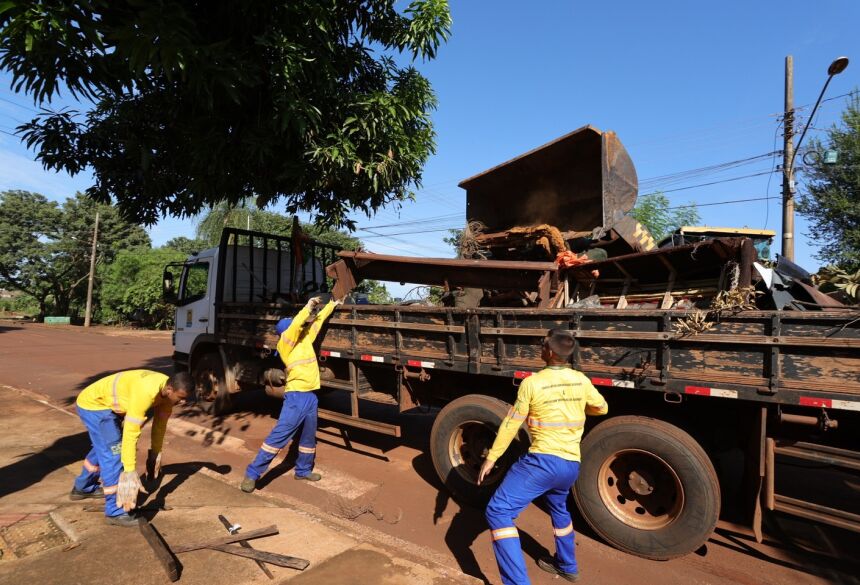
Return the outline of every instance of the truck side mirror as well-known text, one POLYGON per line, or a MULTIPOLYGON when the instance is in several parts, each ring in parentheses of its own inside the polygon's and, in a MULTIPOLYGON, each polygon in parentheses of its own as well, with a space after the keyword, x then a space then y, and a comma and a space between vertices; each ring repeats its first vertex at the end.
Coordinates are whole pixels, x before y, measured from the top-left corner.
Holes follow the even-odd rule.
POLYGON ((177 300, 177 295, 174 286, 174 278, 172 272, 165 269, 163 276, 162 295, 164 302, 174 304, 177 300))

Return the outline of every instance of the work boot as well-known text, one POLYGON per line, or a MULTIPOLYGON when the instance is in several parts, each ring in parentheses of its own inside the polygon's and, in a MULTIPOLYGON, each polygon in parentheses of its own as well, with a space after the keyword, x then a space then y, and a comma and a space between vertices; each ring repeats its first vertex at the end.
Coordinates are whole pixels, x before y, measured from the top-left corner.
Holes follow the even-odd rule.
POLYGON ((138 518, 132 516, 126 513, 116 516, 110 516, 106 517, 106 523, 110 525, 114 525, 128 528, 131 527, 135 527, 139 526, 138 518))
POLYGON ((73 487, 69 495, 70 500, 74 501, 91 498, 100 498, 104 497, 104 493, 103 488, 99 486, 90 492, 79 490, 73 487))
POLYGON ((255 489, 256 480, 246 476, 240 484, 240 488, 243 492, 248 493, 252 493, 255 489))
POLYGON ((320 473, 314 472, 310 472, 308 475, 304 476, 295 475, 294 478, 297 480, 305 480, 313 482, 319 481, 322 477, 320 473))
POLYGON ((566 580, 572 582, 578 581, 579 577, 579 573, 569 573, 561 570, 558 566, 555 558, 549 557, 545 557, 538 560, 537 563, 540 568, 545 571, 552 574, 557 575, 566 580))

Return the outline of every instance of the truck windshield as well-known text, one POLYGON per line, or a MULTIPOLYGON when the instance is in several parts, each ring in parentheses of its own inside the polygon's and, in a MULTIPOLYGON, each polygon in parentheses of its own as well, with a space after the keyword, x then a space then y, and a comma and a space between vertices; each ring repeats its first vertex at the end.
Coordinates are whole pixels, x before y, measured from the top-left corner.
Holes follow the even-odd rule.
POLYGON ((209 263, 205 262, 197 262, 197 263, 186 265, 183 275, 179 298, 180 302, 186 304, 205 297, 207 292, 209 263))

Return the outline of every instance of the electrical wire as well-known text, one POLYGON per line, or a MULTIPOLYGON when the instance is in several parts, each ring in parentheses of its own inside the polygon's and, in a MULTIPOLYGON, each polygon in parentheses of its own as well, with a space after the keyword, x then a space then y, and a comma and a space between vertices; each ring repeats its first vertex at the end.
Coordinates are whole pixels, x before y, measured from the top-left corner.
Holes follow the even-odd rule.
POLYGON ((693 208, 732 204, 759 201, 770 199, 780 199, 780 197, 765 197, 751 198, 705 203, 696 203, 666 208, 670 210, 678 209, 693 208))

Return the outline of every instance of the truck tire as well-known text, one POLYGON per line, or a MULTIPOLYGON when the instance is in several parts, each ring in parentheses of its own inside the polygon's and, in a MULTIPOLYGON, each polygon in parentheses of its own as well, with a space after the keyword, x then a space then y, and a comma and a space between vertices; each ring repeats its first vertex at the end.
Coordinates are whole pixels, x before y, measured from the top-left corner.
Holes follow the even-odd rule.
POLYGON ((673 425, 651 418, 635 416, 622 416, 602 422, 589 432, 582 443, 582 463, 579 476, 573 490, 576 503, 586 521, 603 539, 620 550, 652 560, 666 560, 682 556, 698 549, 711 535, 720 514, 720 491, 716 472, 706 453, 690 435, 673 425))
POLYGON ((489 474, 481 486, 476 485, 478 473, 486 455, 495 439, 500 424, 511 407, 508 403, 485 395, 467 395, 452 401, 439 412, 433 424, 430 440, 431 455, 435 469, 439 477, 457 501, 474 506, 483 506, 498 486, 510 466, 529 444, 528 434, 522 430, 514 442, 499 460, 493 472, 489 474))
POLYGON ((206 412, 218 416, 225 414, 231 406, 230 396, 227 387, 223 362, 220 355, 214 351, 205 354, 193 364, 191 373, 195 382, 200 407, 206 412))

